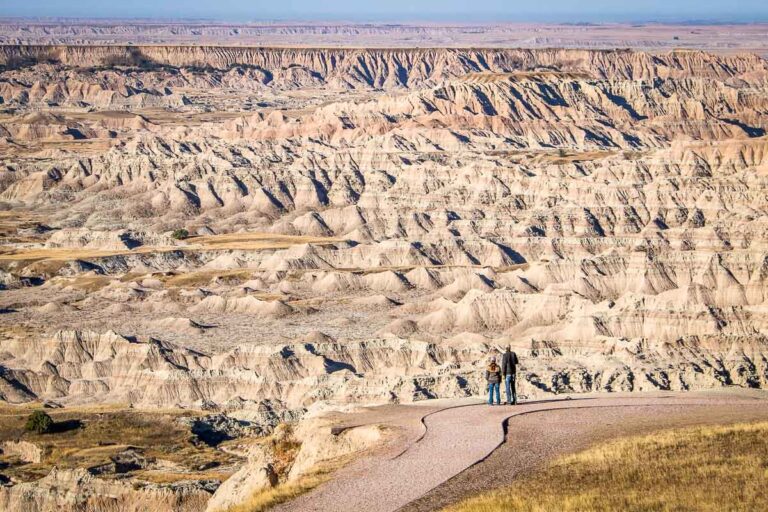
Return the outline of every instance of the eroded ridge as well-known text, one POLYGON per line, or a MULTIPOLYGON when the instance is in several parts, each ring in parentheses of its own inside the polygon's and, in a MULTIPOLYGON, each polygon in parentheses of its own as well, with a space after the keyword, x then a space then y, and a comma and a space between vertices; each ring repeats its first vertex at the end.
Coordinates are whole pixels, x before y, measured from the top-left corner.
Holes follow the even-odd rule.
POLYGON ((754 55, 714 55, 692 50, 653 54, 628 51, 477 49, 321 49, 118 45, 114 46, 1 46, 0 185, 2 371, 2 398, 11 401, 47 400, 86 402, 103 399, 186 406, 279 398, 289 411, 323 400, 381 402, 473 395, 482 389, 482 367, 489 352, 509 344, 522 356, 520 390, 526 397, 566 391, 676 389, 765 385, 766 223, 766 60, 754 55))

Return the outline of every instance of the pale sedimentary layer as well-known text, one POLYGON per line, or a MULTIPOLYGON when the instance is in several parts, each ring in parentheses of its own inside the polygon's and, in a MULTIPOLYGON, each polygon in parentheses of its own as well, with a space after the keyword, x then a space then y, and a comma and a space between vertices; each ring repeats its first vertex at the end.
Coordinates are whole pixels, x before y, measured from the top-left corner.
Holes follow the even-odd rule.
POLYGON ((203 489, 198 482, 182 482, 168 486, 146 484, 142 486, 129 482, 99 479, 84 469, 53 469, 49 475, 37 481, 0 487, 0 506, 4 510, 59 511, 69 511, 98 512, 106 510, 139 511, 147 510, 166 511, 184 511, 203 510, 212 493, 203 489))
POLYGON ((322 82, 341 87, 360 86, 413 86, 475 72, 501 73, 533 68, 589 73, 601 78, 648 79, 699 75, 723 78, 736 73, 743 73, 764 66, 762 59, 755 55, 742 54, 717 56, 698 51, 682 50, 656 55, 626 50, 528 49, 456 49, 436 48, 414 49, 276 48, 205 46, 94 46, 0 45, 0 64, 46 63, 85 68, 140 65, 145 67, 160 66, 225 69, 238 66, 252 67, 263 74, 266 84, 275 79, 273 75, 302 77, 312 85, 322 82))
MULTIPOLYGON (((145 342, 127 339, 114 333, 61 332, 44 342, 5 343, 4 373, 0 376, 0 398, 13 402, 50 399, 74 402, 115 402, 149 406, 170 405, 188 407, 239 401, 257 401, 266 396, 282 400, 290 408, 306 407, 317 401, 372 403, 393 401, 407 402, 427 398, 470 395, 482 392, 483 357, 494 350, 494 343, 460 336, 438 343, 390 338, 341 343, 331 339, 307 340, 294 344, 243 347, 211 356, 150 340, 145 342)), ((723 338, 693 337, 660 343, 601 340, 588 347, 551 346, 544 342, 515 347, 526 362, 520 376, 520 390, 526 397, 549 392, 620 391, 663 389, 682 390, 728 385, 763 388, 768 380, 768 368, 763 357, 768 341, 763 336, 732 336, 725 347, 723 338)))
POLYGON ((189 405, 278 398, 295 409, 320 400, 382 402, 481 393, 483 367, 488 354, 510 343, 522 357, 520 385, 525 394, 596 390, 689 389, 728 385, 764 387, 768 253, 766 247, 766 173, 768 169, 768 65, 758 56, 674 52, 657 55, 625 51, 541 50, 354 50, 107 46, 103 47, 2 47, 0 93, 7 112, 0 120, 0 198, 9 212, 23 211, 33 220, 6 228, 2 255, 0 322, 8 328, 0 353, 2 395, 6 400, 123 401, 140 404, 189 405), (180 227, 188 228, 190 238, 171 236, 180 227))
POLYGON ((523 23, 333 23, 270 22, 228 23, 198 21, 182 21, 167 23, 137 20, 51 20, 10 18, 0 20, 0 42, 4 44, 68 44, 91 45, 98 43, 130 45, 213 44, 272 46, 335 47, 377 47, 382 48, 435 47, 610 48, 631 48, 657 51, 675 48, 695 48, 725 52, 735 52, 741 49, 766 54, 765 38, 768 26, 759 23, 728 25, 691 25, 631 24, 570 25, 523 23))

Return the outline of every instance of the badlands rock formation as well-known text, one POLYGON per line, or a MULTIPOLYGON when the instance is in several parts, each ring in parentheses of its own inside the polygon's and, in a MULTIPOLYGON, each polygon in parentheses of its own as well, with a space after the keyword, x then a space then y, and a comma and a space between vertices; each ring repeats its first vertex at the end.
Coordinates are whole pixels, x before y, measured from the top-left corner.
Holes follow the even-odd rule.
POLYGON ((715 25, 691 24, 604 24, 478 23, 407 23, 257 22, 240 23, 203 21, 180 21, 160 23, 151 20, 65 19, 0 19, 0 44, 60 44, 91 45, 95 43, 112 44, 178 45, 221 44, 231 46, 295 46, 299 41, 302 46, 319 48, 340 47, 397 48, 428 47, 601 48, 628 48, 655 51, 678 48, 691 48, 723 52, 754 51, 765 55, 768 50, 766 43, 768 25, 759 22, 730 25, 719 23, 715 25))
POLYGON ((5 510, 27 510, 44 511, 65 510, 93 512, 108 510, 140 511, 147 510, 169 511, 190 510, 204 510, 207 502, 210 498, 210 493, 187 484, 188 488, 184 488, 184 484, 170 487, 150 486, 142 488, 128 482, 102 480, 93 476, 83 469, 73 470, 54 470, 42 480, 0 488, 0 506, 5 510))
POLYGON ((144 405, 220 408, 278 400, 286 415, 320 403, 376 403, 469 395, 482 391, 482 369, 488 355, 510 344, 522 356, 521 387, 524 395, 601 390, 693 389, 726 386, 763 387, 768 380, 766 357, 768 278, 766 179, 768 171, 768 62, 757 56, 678 51, 653 55, 629 51, 458 49, 283 49, 166 46, 0 46, 0 198, 2 205, 0 396, 7 401, 55 400, 61 403, 117 402, 144 405), (183 227, 191 236, 171 235, 183 227))

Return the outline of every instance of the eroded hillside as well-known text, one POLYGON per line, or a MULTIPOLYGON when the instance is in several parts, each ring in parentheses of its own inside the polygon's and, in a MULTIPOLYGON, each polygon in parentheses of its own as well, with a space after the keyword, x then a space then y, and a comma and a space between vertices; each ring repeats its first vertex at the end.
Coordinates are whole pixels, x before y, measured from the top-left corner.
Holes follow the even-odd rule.
POLYGON ((571 391, 673 389, 766 385, 768 271, 766 181, 768 170, 768 62, 752 55, 719 56, 688 51, 654 55, 625 51, 539 50, 315 50, 199 47, 5 47, 0 47, 0 153, 1 307, 0 397, 8 401, 114 402, 147 405, 225 407, 277 399, 288 412, 322 401, 370 403, 468 395, 482 391, 482 369, 489 353, 510 344, 522 358, 522 392, 526 395, 571 391))

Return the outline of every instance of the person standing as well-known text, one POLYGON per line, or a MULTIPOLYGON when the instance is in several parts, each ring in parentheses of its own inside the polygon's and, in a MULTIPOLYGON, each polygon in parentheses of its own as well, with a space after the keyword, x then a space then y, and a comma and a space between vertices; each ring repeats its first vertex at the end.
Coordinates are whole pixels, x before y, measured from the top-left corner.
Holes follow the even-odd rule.
POLYGON ((496 358, 491 356, 489 364, 486 370, 486 378, 488 385, 489 399, 488 401, 489 405, 494 405, 494 394, 495 396, 496 405, 501 405, 500 396, 501 369, 496 362, 496 358))
POLYGON ((507 346, 506 350, 502 358, 501 370, 504 377, 507 400, 504 404, 517 405, 516 386, 516 369, 518 362, 518 358, 515 352, 511 351, 510 346, 507 346))

